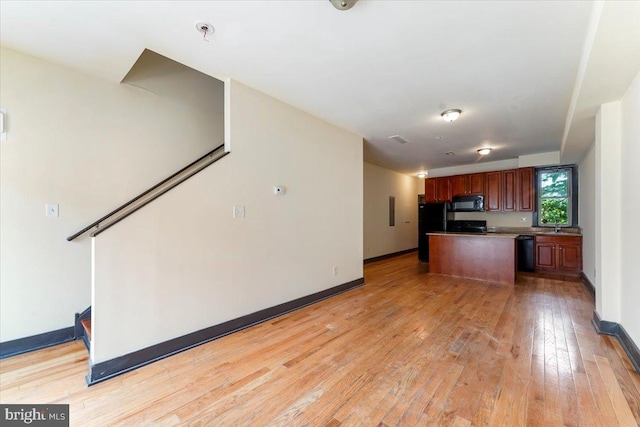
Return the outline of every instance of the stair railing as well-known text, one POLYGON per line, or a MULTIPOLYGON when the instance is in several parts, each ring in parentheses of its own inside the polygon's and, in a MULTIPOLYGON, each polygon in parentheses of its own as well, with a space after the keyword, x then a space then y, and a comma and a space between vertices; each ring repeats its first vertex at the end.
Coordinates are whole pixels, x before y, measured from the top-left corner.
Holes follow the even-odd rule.
POLYGON ((72 241, 93 228, 96 228, 91 235, 95 236, 99 234, 122 220, 183 182, 217 161, 226 156, 229 152, 224 152, 224 143, 179 170, 173 174, 112 211, 67 238, 68 241, 72 241))

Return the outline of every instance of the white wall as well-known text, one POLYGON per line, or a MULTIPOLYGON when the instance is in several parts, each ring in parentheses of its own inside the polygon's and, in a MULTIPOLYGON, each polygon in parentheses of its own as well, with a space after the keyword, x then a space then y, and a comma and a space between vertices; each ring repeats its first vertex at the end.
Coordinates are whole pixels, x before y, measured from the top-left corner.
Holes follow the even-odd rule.
POLYGON ((508 159, 506 160, 494 161, 449 167, 433 169, 428 170, 428 177, 430 178, 455 175, 502 170, 518 168, 518 159, 508 159))
POLYGON ((0 107, 7 110, 7 140, 0 142, 0 340, 7 341, 72 326, 75 313, 90 306, 90 240, 85 236, 69 244, 67 237, 224 141, 222 117, 134 87, 113 83, 4 48, 0 52, 0 107), (45 218, 45 203, 58 203, 60 217, 45 218))
POLYGON ((331 125, 234 81, 230 83, 230 132, 231 154, 120 223, 95 238, 95 259, 92 362, 98 363, 182 335, 363 277, 363 183, 362 138, 331 125), (246 218, 232 219, 233 205, 246 206, 246 218), (274 196, 273 185, 286 185, 285 196, 274 196), (338 266, 338 275, 333 275, 333 266, 338 266))
POLYGON ((620 217, 621 158, 620 121, 620 101, 602 104, 596 115, 595 163, 595 219, 596 275, 596 309, 602 319, 613 322, 620 322, 620 273, 621 267, 620 240, 621 236, 620 217))
POLYGON ((547 166, 552 165, 556 165, 560 164, 560 154, 559 150, 554 152, 550 152, 527 155, 523 155, 518 157, 518 166, 522 168, 523 167, 547 166))
POLYGON ((640 346, 640 280, 638 276, 638 263, 640 248, 640 223, 637 218, 640 211, 640 199, 633 196, 638 194, 638 185, 640 185, 640 73, 638 73, 621 101, 621 144, 622 148, 621 171, 621 181, 620 220, 623 230, 621 237, 621 308, 620 321, 635 343, 640 346))
MULTIPOLYGON (((640 301, 640 284, 637 273, 637 266, 640 235, 640 227, 637 220, 637 214, 640 210, 640 204, 634 196, 637 192, 637 186, 640 181, 640 148, 638 143, 640 136, 640 73, 638 73, 621 100, 601 105, 596 118, 595 167, 595 223, 596 309, 603 320, 620 323, 629 334, 637 346, 640 342, 640 316, 637 311, 640 301)), ((588 154, 583 163, 589 160, 588 154)))
POLYGON ((582 229, 583 241, 582 256, 583 254, 583 271, 591 283, 595 286, 596 280, 596 256, 595 225, 596 221, 595 200, 596 195, 595 184, 595 164, 596 160, 595 151, 595 145, 592 145, 579 164, 579 225, 582 229))
POLYGON ((364 167, 364 258, 366 259, 389 254, 418 247, 418 235, 417 212, 418 208, 417 195, 424 192, 424 180, 412 177, 365 162, 364 167), (389 196, 394 196, 396 212, 395 226, 389 226, 389 196))

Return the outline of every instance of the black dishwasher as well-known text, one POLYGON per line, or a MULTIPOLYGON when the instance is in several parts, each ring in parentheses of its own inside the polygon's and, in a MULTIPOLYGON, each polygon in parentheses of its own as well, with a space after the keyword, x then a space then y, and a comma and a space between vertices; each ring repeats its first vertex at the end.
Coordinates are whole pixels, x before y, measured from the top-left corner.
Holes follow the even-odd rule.
POLYGON ((535 262, 534 249, 534 235, 519 235, 517 238, 517 254, 518 271, 530 272, 534 271, 535 262))

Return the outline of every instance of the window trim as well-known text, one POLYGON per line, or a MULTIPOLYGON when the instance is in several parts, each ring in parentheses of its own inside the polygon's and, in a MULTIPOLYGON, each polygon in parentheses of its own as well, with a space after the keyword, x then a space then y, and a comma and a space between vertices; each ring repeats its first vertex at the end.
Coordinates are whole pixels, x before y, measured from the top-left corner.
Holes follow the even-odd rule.
POLYGON ((532 216, 532 226, 537 227, 555 227, 555 224, 548 223, 546 224, 540 223, 541 199, 541 187, 540 178, 543 172, 568 170, 570 175, 569 201, 568 216, 568 224, 558 225, 561 227, 574 227, 578 226, 578 166, 574 164, 568 165, 561 165, 535 168, 536 190, 536 209, 532 216))

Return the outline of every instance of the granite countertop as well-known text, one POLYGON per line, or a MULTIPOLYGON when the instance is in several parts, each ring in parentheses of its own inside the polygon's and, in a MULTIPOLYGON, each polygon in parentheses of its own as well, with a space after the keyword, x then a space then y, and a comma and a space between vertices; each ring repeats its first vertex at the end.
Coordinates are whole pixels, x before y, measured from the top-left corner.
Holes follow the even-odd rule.
POLYGON ((487 233, 505 234, 530 235, 544 235, 577 236, 582 236, 580 227, 562 227, 559 233, 554 232, 552 227, 487 227, 487 233))
POLYGON ((487 237, 496 238, 516 238, 522 235, 531 235, 560 236, 582 236, 580 228, 563 228, 562 231, 556 233, 551 229, 539 227, 532 227, 528 228, 524 227, 520 228, 496 227, 488 227, 487 232, 483 233, 448 232, 427 232, 426 235, 465 236, 487 237))
POLYGON ((517 238, 520 234, 510 233, 498 233, 494 232, 488 233, 474 233, 452 232, 427 232, 426 235, 454 236, 469 237, 495 238, 509 238, 513 239, 517 238))

